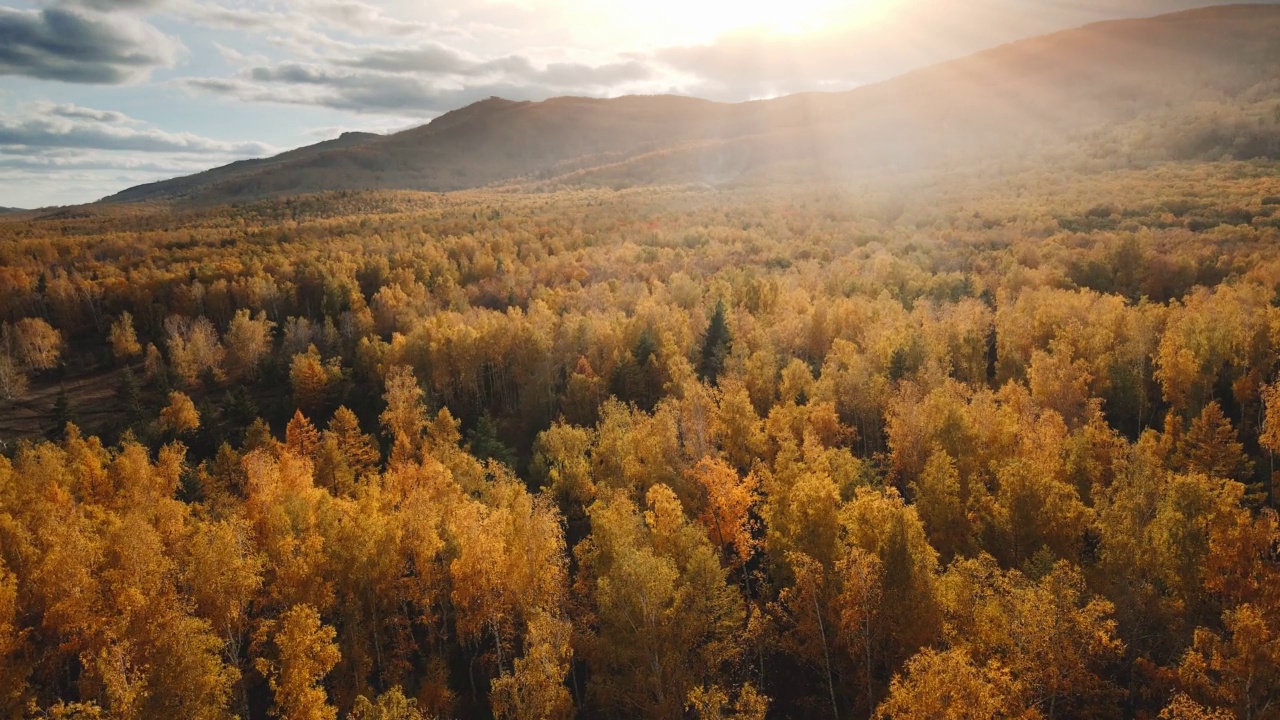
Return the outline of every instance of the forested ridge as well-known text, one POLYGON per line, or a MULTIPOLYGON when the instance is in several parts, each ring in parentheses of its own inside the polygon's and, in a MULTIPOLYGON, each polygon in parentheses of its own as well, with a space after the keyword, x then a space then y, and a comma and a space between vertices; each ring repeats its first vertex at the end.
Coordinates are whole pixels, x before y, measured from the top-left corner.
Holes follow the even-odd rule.
POLYGON ((0 218, 0 718, 12 718, 670 718, 1280 718, 1280 568, 1273 452, 1280 447, 1280 176, 1273 161, 1166 163, 1135 169, 947 175, 904 189, 880 183, 710 190, 702 185, 535 193, 332 193, 203 209, 150 205, 95 206, 0 218))

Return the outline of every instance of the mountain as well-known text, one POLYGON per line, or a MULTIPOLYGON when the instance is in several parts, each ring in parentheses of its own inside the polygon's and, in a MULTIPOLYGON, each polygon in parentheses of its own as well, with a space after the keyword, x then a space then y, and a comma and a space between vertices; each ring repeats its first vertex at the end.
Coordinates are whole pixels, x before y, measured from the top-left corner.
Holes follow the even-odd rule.
POLYGON ((1085 157, 1111 161, 1280 155, 1280 6, 1237 4, 1140 19, 1104 22, 1006 45, 846 92, 803 94, 733 105, 677 96, 632 96, 609 99, 566 97, 539 102, 515 102, 495 97, 443 115, 423 126, 390 135, 351 134, 265 159, 244 161, 191 176, 130 188, 106 201, 173 199, 218 202, 339 189, 398 189, 447 191, 495 185, 565 186, 700 182, 715 184, 788 177, 869 177, 882 173, 1039 158, 1085 157))
POLYGON ((348 132, 335 139, 296 149, 268 158, 239 161, 192 175, 133 187, 116 194, 106 200, 131 201, 198 196, 220 186, 283 166, 294 166, 336 150, 351 149, 381 136, 370 133, 348 132))
POLYGON ((23 210, 19 208, 14 208, 0 207, 0 214, 7 213, 22 212, 23 210))

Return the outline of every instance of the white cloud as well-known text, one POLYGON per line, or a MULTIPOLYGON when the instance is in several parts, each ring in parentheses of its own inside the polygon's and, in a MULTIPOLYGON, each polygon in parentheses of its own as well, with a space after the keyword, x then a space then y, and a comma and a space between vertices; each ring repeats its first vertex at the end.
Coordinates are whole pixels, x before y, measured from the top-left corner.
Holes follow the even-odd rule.
POLYGON ((248 156, 268 154, 276 150, 269 145, 255 141, 231 142, 212 139, 189 133, 174 133, 143 125, 120 113, 68 105, 54 106, 35 104, 13 114, 0 114, 0 152, 14 153, 53 148, 69 148, 158 153, 185 153, 248 156))

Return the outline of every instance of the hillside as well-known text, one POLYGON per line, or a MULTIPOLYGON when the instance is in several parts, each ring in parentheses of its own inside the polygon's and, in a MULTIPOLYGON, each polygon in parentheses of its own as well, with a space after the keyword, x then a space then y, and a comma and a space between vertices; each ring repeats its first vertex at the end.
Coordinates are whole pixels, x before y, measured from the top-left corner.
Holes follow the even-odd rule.
POLYGON ((296 149, 268 158, 239 161, 192 175, 133 187, 112 196, 110 200, 129 201, 190 196, 241 178, 250 177, 276 167, 294 166, 335 150, 351 149, 380 136, 370 133, 348 132, 335 139, 296 149))
POLYGON ((632 96, 613 99, 557 98, 542 102, 516 102, 493 98, 446 114, 423 126, 388 136, 350 135, 266 159, 241 162, 196 175, 132 188, 107 199, 117 201, 181 198, 212 202, 340 189, 399 189, 445 191, 530 181, 561 186, 702 182, 717 184, 790 176, 848 177, 1031 157, 1103 158, 1109 162, 1280 155, 1280 114, 1280 7, 1240 5, 1196 10, 1148 19, 1106 22, 1014 43, 847 92, 799 95, 731 105, 677 96, 632 96))

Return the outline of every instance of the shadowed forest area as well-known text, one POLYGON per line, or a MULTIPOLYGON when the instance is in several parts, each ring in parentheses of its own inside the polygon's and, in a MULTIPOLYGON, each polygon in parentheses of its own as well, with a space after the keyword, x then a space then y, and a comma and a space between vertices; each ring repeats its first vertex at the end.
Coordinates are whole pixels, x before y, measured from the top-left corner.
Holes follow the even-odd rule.
POLYGON ((628 718, 1272 718, 1280 709, 1280 567, 1273 451, 1280 450, 1280 183, 1274 162, 1220 160, 1112 170, 1028 170, 1010 175, 940 175, 907 191, 891 184, 587 189, 540 193, 338 192, 225 206, 102 205, 0 218, 0 716, 7 718, 628 718))

